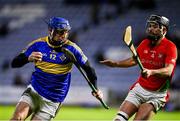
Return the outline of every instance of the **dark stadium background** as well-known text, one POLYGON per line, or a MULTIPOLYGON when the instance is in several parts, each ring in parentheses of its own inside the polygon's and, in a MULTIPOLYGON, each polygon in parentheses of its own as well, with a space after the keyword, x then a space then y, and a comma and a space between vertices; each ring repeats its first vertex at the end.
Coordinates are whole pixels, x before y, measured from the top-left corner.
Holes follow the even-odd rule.
MULTIPOLYGON (((111 106, 118 106, 124 98, 131 84, 137 79, 139 71, 140 71, 138 67, 134 67, 126 69, 110 68, 100 65, 99 60, 110 58, 116 60, 125 58, 131 55, 130 52, 123 42, 122 39, 123 32, 126 26, 130 25, 132 26, 133 40, 136 47, 145 36, 145 26, 147 17, 151 14, 159 14, 168 17, 170 20, 170 26, 168 34, 168 38, 172 40, 177 46, 179 52, 180 46, 180 0, 99 0, 0 0, 0 104, 5 105, 14 104, 19 98, 21 90, 24 89, 27 84, 33 69, 32 64, 28 64, 22 68, 18 69, 13 69, 10 67, 10 63, 13 57, 17 55, 27 44, 33 40, 47 35, 47 26, 46 22, 50 17, 57 16, 63 17, 69 20, 72 28, 70 35, 70 39, 76 43, 82 48, 96 70, 98 78, 98 84, 103 90, 105 94, 105 101, 111 106)), ((75 67, 72 73, 72 81, 70 94, 65 104, 70 105, 85 105, 90 106, 99 105, 99 103, 91 96, 89 88, 85 80, 75 67), (80 95, 79 101, 75 96, 80 95)), ((176 72, 172 81, 171 92, 171 99, 164 110, 168 111, 180 110, 180 96, 179 92, 180 88, 180 60, 178 59, 176 72)))

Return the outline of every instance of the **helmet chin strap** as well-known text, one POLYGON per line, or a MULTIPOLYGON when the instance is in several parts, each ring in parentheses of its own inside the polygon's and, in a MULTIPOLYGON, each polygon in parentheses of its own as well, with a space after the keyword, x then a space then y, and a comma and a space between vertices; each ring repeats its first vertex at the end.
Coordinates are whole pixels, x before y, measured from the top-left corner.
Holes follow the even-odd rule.
POLYGON ((49 35, 50 40, 52 40, 53 39, 54 29, 52 29, 49 35))

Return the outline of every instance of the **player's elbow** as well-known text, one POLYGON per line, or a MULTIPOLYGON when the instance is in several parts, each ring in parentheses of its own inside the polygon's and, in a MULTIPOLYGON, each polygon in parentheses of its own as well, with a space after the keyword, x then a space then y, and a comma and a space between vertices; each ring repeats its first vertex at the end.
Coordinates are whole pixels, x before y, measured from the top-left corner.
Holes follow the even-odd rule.
POLYGON ((11 63, 11 67, 13 68, 17 68, 18 67, 16 63, 13 61, 11 63))
POLYGON ((171 63, 166 69, 166 75, 167 77, 171 77, 173 72, 174 67, 171 63))
POLYGON ((22 67, 24 65, 29 62, 27 56, 26 58, 25 53, 24 55, 23 53, 19 55, 14 58, 11 63, 11 67, 14 68, 22 67))
POLYGON ((166 78, 170 78, 172 74, 172 70, 166 69, 164 73, 161 75, 166 78))
POLYGON ((172 73, 171 71, 168 71, 166 74, 167 77, 171 77, 172 73))
POLYGON ((11 63, 11 67, 14 68, 22 67, 23 65, 15 60, 14 59, 11 63))

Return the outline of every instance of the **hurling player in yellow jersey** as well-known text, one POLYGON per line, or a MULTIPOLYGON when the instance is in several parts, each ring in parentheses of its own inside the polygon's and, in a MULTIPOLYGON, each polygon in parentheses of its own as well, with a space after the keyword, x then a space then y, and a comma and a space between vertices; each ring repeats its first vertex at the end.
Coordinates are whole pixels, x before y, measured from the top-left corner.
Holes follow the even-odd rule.
MULTIPOLYGON (((48 22, 49 35, 45 37, 32 41, 20 54, 13 59, 12 64, 13 68, 21 67, 29 62, 33 62, 35 66, 35 70, 32 74, 30 83, 27 88, 22 95, 16 107, 16 109, 11 119, 12 120, 16 120, 20 121, 25 119, 32 114, 31 120, 49 121, 54 118, 61 104, 64 100, 69 90, 71 79, 71 73, 73 62, 61 50, 62 47, 67 49, 72 52, 76 59, 78 64, 82 67, 82 69, 86 72, 87 76, 93 85, 97 88, 96 82, 97 78, 95 71, 90 65, 87 58, 79 47, 74 43, 68 40, 68 33, 71 28, 69 24, 68 20, 60 17, 52 17, 48 22)), ((98 90, 92 94, 97 98, 102 98, 102 94, 100 90, 96 89, 98 90)))

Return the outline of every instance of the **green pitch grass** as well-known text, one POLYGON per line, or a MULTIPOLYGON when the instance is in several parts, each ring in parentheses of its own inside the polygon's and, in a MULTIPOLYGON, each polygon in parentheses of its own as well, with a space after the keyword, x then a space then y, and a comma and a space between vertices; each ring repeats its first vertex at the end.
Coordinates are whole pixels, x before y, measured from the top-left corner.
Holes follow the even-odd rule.
MULTIPOLYGON (((63 121, 72 120, 80 121, 91 120, 97 121, 99 120, 103 121, 104 120, 108 121, 112 121, 118 109, 119 108, 111 108, 108 110, 101 108, 92 108, 78 107, 62 106, 62 107, 57 116, 54 120, 59 120, 63 121)), ((153 120, 180 120, 180 112, 158 112, 153 118, 153 120)), ((1 104, 0 109, 0 120, 6 120, 10 119, 11 116, 15 108, 15 106, 2 106, 1 104)))

